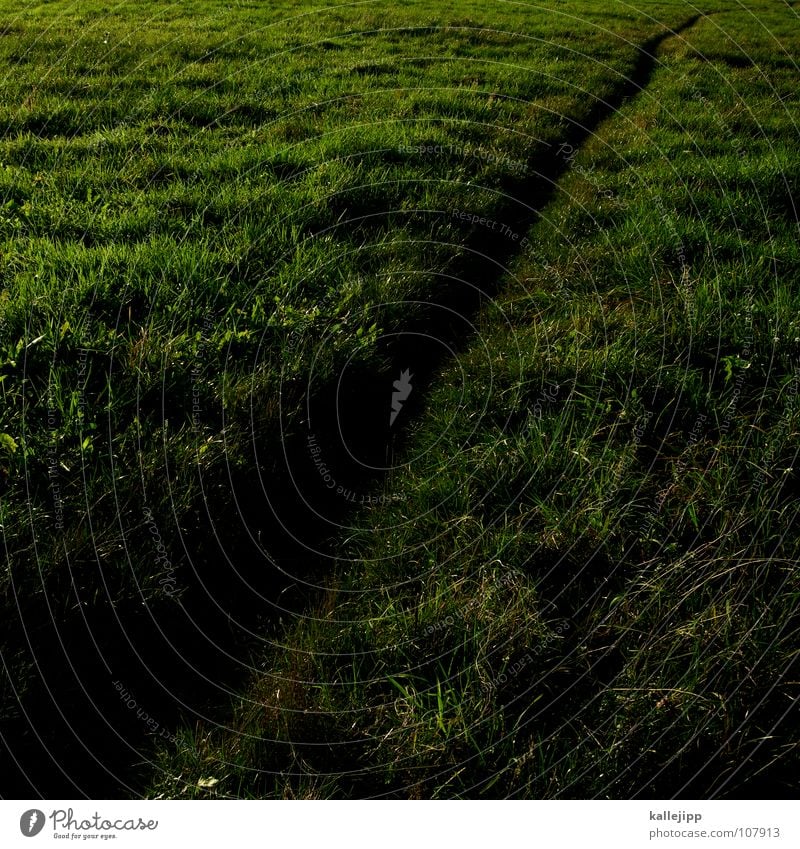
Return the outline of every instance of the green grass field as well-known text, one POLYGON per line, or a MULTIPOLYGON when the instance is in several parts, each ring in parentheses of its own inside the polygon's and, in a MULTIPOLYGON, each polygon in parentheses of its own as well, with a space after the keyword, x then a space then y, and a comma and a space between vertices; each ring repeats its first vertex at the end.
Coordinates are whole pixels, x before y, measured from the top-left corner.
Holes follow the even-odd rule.
POLYGON ((226 3, 0 3, 0 389, 0 527, 4 544, 0 796, 199 798, 698 798, 796 795, 798 768, 800 321, 798 5, 781 0, 494 2, 226 3))

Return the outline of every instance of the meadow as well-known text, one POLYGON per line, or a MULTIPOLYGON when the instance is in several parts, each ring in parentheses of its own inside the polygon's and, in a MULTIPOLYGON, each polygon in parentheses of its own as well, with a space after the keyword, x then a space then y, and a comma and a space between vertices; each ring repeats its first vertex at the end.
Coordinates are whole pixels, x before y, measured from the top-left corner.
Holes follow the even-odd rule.
POLYGON ((798 10, 783 0, 684 2, 495 2, 223 3, 0 3, 0 389, 0 523, 2 543, 2 797, 295 798, 691 798, 795 795, 798 771, 798 458, 800 358, 798 10))

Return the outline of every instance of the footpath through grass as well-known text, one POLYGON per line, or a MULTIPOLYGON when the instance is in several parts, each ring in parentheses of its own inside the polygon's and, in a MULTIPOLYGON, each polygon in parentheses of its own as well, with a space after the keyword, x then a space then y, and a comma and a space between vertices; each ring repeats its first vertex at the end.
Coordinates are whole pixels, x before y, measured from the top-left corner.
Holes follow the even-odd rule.
POLYGON ((297 618, 275 644, 227 722, 188 724, 159 758, 150 794, 171 796, 398 797, 683 797, 792 795, 797 775, 798 504, 797 500, 800 366, 800 250, 794 192, 798 186, 797 15, 785 4, 761 3, 720 11, 661 44, 649 86, 603 123, 580 150, 567 143, 557 149, 570 167, 509 269, 500 292, 480 313, 474 341, 440 367, 377 505, 362 508, 342 534, 336 577, 310 615, 297 618))
MULTIPOLYGON (((375 377, 389 377, 391 333, 430 321, 429 303, 475 265, 475 248, 496 256, 515 248, 504 234, 468 226, 452 212, 467 210, 478 220, 523 220, 550 186, 538 167, 556 168, 555 146, 609 106, 600 98, 617 96, 637 62, 636 45, 687 19, 681 6, 653 6, 649 13, 582 5, 581 17, 555 3, 537 10, 511 4, 366 3, 299 8, 294 4, 71 4, 3 4, 0 246, 3 282, 0 310, 0 486, 4 553, 0 634, 4 666, 2 712, 7 761, 0 773, 9 794, 63 797, 136 793, 140 777, 133 768, 153 733, 168 735, 182 713, 190 718, 228 704, 230 688, 250 673, 250 656, 285 608, 302 609, 310 596, 302 582, 329 573, 322 546, 353 499, 329 494, 305 442, 317 439, 342 491, 369 494, 359 459, 349 460, 348 445, 366 443, 360 391, 375 377), (347 419, 347 445, 337 445, 338 426, 347 419), (312 434, 303 398, 315 404, 312 434), (345 370, 349 387, 335 391, 345 370)), ((371 431, 370 456, 388 433, 383 400, 371 431)), ((496 283, 497 268, 486 259, 472 283, 496 283)))
POLYGON ((730 10, 727 3, 488 3, 230 4, 2 4, 0 135, 0 515, 6 564, 1 581, 3 796, 226 795, 613 795, 735 788, 762 768, 779 789, 794 750, 775 724, 794 698, 789 663, 797 587, 790 490, 796 480, 797 290, 796 15, 786 4, 761 0, 730 10), (389 419, 393 384, 406 369, 415 376, 394 426, 389 419), (172 738, 151 775, 152 735, 172 738))

